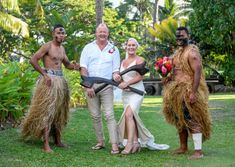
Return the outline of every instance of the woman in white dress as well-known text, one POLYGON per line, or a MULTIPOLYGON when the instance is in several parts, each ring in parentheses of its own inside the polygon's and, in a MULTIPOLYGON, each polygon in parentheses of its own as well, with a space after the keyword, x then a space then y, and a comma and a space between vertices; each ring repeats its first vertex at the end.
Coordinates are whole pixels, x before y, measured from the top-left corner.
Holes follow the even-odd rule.
MULTIPOLYGON (((155 150, 156 146, 154 142, 154 137, 144 125, 140 118, 138 114, 141 105, 143 101, 144 96, 137 94, 126 89, 129 86, 144 91, 143 78, 138 72, 134 71, 130 71, 122 76, 123 81, 120 83, 119 88, 123 89, 122 96, 122 100, 124 107, 124 111, 118 123, 119 129, 119 140, 121 144, 127 138, 127 142, 124 149, 121 153, 126 154, 134 153, 140 151, 140 146, 144 146, 149 148, 155 150)), ((136 55, 136 51, 138 46, 138 42, 134 38, 130 38, 127 42, 126 47, 127 55, 126 59, 122 61, 120 71, 122 71, 134 65, 141 64, 144 62, 144 59, 136 55)))

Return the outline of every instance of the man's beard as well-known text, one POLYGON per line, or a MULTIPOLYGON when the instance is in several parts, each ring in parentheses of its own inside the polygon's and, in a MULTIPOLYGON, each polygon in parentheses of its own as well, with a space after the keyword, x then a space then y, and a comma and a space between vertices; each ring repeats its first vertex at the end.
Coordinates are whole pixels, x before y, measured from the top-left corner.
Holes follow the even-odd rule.
POLYGON ((177 39, 178 43, 177 41, 177 46, 182 47, 189 45, 188 44, 188 38, 183 38, 181 39, 177 39))

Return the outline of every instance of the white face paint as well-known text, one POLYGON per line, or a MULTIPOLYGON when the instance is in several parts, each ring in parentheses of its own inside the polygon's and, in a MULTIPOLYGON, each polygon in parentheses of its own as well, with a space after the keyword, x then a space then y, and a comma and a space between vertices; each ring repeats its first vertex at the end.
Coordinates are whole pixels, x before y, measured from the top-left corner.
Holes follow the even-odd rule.
POLYGON ((53 33, 53 37, 55 38, 56 42, 61 43, 64 41, 66 36, 65 29, 61 27, 59 27, 55 29, 53 33))

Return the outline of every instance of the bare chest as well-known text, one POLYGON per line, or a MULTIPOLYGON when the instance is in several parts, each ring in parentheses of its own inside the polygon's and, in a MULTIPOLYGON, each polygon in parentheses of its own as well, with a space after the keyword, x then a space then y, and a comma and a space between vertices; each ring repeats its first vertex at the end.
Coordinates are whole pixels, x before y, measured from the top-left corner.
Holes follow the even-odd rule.
POLYGON ((179 54, 175 56, 174 55, 173 62, 173 68, 176 69, 181 70, 183 65, 185 65, 188 61, 188 57, 185 53, 181 53, 179 54))
POLYGON ((48 58, 52 61, 56 62, 60 61, 61 62, 64 58, 65 55, 64 54, 63 48, 59 47, 60 48, 55 47, 51 47, 51 48, 48 53, 48 58))

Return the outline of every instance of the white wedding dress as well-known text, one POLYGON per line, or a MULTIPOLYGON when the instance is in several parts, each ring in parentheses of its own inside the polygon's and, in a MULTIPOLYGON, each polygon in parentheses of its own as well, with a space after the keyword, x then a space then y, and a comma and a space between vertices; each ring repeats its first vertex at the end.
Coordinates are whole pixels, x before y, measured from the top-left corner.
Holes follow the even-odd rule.
MULTIPOLYGON (((130 107, 133 112, 134 117, 136 124, 137 129, 138 139, 141 145, 141 147, 146 147, 151 150, 165 150, 169 148, 169 146, 165 144, 158 144, 154 143, 154 137, 150 132, 144 125, 138 114, 140 108, 143 101, 144 96, 139 95, 133 92, 123 90, 122 93, 122 101, 124 106, 124 110, 118 123, 119 137, 119 141, 121 145, 125 146, 127 142, 127 136, 126 129, 125 124, 126 126, 125 119, 125 112, 127 107, 130 106, 130 107)), ((130 71, 122 76, 123 80, 127 82, 136 76, 136 71, 130 71)), ((143 81, 138 81, 140 82, 130 85, 132 87, 140 90, 145 91, 143 83, 143 81)), ((127 68, 132 67, 130 66, 136 65, 136 61, 133 61, 127 68)), ((122 63, 121 66, 120 71, 126 70, 125 69, 122 63)))

